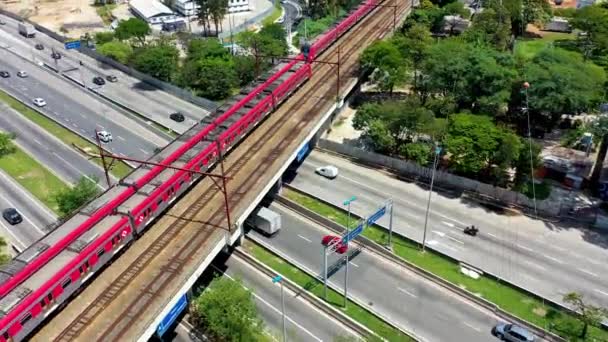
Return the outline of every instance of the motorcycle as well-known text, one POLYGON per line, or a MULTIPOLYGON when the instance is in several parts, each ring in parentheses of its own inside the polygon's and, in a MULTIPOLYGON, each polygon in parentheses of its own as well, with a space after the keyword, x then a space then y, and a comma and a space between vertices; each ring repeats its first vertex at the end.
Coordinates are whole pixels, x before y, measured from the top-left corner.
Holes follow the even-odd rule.
POLYGON ((476 236, 479 230, 479 229, 474 226, 470 226, 469 228, 468 226, 464 229, 464 233, 471 236, 476 236))

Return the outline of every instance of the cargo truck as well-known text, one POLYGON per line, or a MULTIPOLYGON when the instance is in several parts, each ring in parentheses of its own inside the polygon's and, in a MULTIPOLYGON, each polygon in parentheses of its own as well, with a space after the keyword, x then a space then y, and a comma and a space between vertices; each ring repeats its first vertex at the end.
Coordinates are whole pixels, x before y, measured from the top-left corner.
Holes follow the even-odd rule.
POLYGON ((268 236, 275 235, 281 228, 281 215, 269 209, 261 206, 257 212, 252 213, 246 221, 248 225, 268 236))
POLYGON ((18 26, 19 33, 24 36, 28 38, 32 38, 35 37, 36 33, 34 26, 28 23, 19 23, 18 26))

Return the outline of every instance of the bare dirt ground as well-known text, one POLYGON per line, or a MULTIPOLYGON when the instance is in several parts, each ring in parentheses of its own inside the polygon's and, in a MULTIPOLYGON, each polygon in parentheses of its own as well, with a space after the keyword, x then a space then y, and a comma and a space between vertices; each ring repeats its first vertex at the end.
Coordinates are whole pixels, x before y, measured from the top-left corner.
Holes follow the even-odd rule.
POLYGON ((84 34, 104 30, 105 26, 97 13, 92 0, 0 0, 0 3, 4 9, 17 14, 56 32, 61 33, 70 37, 77 38, 84 34))

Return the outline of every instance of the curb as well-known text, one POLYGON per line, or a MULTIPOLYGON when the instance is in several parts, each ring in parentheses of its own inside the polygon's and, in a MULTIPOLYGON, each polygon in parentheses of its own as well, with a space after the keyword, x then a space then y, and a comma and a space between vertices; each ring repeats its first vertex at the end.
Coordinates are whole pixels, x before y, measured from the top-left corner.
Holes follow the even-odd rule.
POLYGON ((290 279, 275 271, 268 266, 264 264, 256 258, 243 250, 239 247, 234 249, 234 253, 239 257, 243 259, 259 271, 273 278, 278 275, 282 276, 282 281, 287 288, 311 304, 316 308, 333 318, 363 337, 373 336, 380 337, 363 325, 328 304, 316 296, 290 280, 290 279))
MULTIPOLYGON (((409 330, 404 329, 387 317, 379 313, 363 301, 351 295, 347 298, 371 314, 377 317, 393 328, 410 337, 417 341, 426 341, 409 330)), ((271 253, 283 259, 289 263, 307 274, 316 280, 321 282, 323 281, 320 276, 298 262, 287 256, 265 242, 258 239, 252 236, 247 236, 247 238, 266 249, 271 253)), ((343 291, 335 285, 328 282, 328 288, 330 288, 338 293, 343 291)))
MULTIPOLYGON (((567 341, 553 333, 546 330, 503 310, 495 304, 464 289, 396 255, 377 243, 364 236, 360 235, 354 239, 359 243, 370 250, 392 261, 449 290, 454 293, 467 299, 491 311, 504 319, 517 322, 517 323, 526 327, 532 331, 538 336, 550 341, 561 342, 567 341)), ((317 214, 298 204, 281 196, 277 196, 277 201, 305 217, 326 227, 331 230, 341 234, 345 232, 345 228, 337 223, 317 214)), ((411 240, 397 233, 392 233, 410 241, 411 240)), ((431 248, 438 255, 444 255, 431 248)), ((357 216, 351 213, 352 218, 357 216)), ((563 310, 572 311, 562 307, 563 310)), ((454 261, 454 258, 446 257, 454 261)), ((556 305, 555 303, 551 302, 551 304, 556 305)), ((519 289, 517 286, 511 285, 519 289)), ((527 293, 528 291, 521 289, 527 293)))

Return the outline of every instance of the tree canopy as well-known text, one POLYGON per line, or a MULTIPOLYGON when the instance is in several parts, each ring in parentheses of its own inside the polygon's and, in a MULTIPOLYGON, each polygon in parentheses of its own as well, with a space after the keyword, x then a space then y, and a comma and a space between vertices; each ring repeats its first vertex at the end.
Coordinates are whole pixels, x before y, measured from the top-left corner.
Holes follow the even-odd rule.
POLYGON ((574 14, 573 18, 571 18, 569 22, 572 27, 580 30, 586 33, 579 36, 579 46, 585 59, 607 53, 608 47, 608 10, 602 6, 598 5, 593 5, 580 8, 574 14))
POLYGON ((79 180, 72 188, 69 188, 57 194, 55 197, 57 203, 60 211, 64 216, 70 215, 75 210, 97 195, 101 191, 97 186, 97 181, 98 180, 82 176, 79 180))
POLYGON ((97 47, 97 51, 102 54, 106 56, 114 59, 121 63, 126 64, 130 59, 133 53, 133 50, 129 44, 119 41, 111 41, 101 45, 97 47))
POLYGON ((199 327, 207 333, 214 337, 213 340, 238 342, 243 341, 257 341, 256 337, 263 328, 263 323, 258 315, 253 296, 251 291, 245 288, 239 279, 233 280, 226 277, 218 277, 213 280, 205 291, 191 303, 191 310, 194 320, 199 327))
POLYGON ((140 71, 164 81, 170 81, 175 74, 178 68, 178 62, 179 52, 175 46, 169 43, 163 42, 156 44, 147 46, 137 50, 133 57, 133 65, 140 71))
POLYGON ((129 19, 120 21, 114 32, 115 37, 121 41, 128 40, 133 38, 138 42, 140 46, 143 46, 145 43, 146 36, 150 34, 151 30, 147 22, 141 19, 137 18, 131 18, 129 19))
POLYGON ((15 147, 12 141, 13 137, 14 137, 12 134, 0 132, 0 157, 13 153, 15 151, 15 147))
POLYGON ((381 90, 391 92, 395 86, 404 82, 406 77, 406 66, 404 66, 403 59, 401 54, 393 43, 386 41, 376 41, 369 46, 363 53, 360 58, 361 64, 364 68, 370 71, 374 71, 375 77, 381 90))

